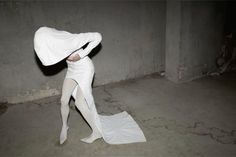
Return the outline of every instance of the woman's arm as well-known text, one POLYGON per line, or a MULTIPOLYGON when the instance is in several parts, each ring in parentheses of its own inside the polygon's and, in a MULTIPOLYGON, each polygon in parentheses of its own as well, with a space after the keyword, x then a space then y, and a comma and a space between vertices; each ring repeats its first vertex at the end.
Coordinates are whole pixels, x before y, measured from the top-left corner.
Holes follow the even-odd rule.
POLYGON ((81 49, 77 51, 79 53, 77 53, 80 57, 81 58, 82 58, 88 55, 92 50, 93 49, 101 42, 102 38, 101 34, 96 32, 94 33, 84 33, 85 41, 86 39, 87 43, 89 43, 85 49, 81 49))
POLYGON ((83 58, 89 54, 92 50, 94 48, 101 42, 102 38, 101 34, 96 32, 94 33, 83 33, 84 38, 82 39, 85 40, 87 44, 88 43, 87 47, 84 49, 82 49, 82 48, 78 50, 68 57, 68 60, 71 61, 77 61, 81 59, 82 58, 83 58))

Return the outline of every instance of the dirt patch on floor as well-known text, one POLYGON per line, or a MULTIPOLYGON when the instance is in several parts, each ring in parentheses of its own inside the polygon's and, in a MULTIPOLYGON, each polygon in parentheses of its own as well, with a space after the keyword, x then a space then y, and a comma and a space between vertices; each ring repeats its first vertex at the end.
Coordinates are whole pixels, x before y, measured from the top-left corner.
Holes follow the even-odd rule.
POLYGON ((7 104, 9 103, 5 102, 0 102, 0 115, 4 114, 7 110, 8 109, 8 105, 7 104))

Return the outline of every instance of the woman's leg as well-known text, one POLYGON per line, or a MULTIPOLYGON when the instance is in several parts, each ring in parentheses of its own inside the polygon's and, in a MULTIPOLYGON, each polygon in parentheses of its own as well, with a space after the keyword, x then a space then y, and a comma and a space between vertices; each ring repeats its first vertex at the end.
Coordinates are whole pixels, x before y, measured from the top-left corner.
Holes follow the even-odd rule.
POLYGON ((93 142, 97 139, 102 137, 102 136, 97 127, 95 121, 95 116, 92 111, 88 108, 87 102, 86 102, 84 97, 83 94, 83 93, 80 87, 78 85, 76 96, 75 104, 77 108, 78 108, 83 116, 86 120, 90 126, 92 130, 92 134, 88 137, 82 139, 80 140, 87 143, 91 143, 93 142))
POLYGON ((61 104, 61 109, 62 125, 62 129, 60 135, 60 144, 62 144, 66 141, 67 137, 67 133, 68 127, 67 123, 69 112, 69 101, 72 93, 77 84, 74 80, 70 79, 67 79, 67 77, 64 81, 62 89, 61 104))

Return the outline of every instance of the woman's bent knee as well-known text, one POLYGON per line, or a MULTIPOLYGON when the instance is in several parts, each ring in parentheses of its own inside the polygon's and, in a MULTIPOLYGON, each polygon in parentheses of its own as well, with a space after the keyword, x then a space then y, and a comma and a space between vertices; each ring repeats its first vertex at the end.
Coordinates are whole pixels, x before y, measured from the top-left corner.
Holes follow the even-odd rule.
POLYGON ((62 96, 61 101, 61 105, 64 106, 68 105, 69 101, 69 99, 67 98, 63 98, 62 96))

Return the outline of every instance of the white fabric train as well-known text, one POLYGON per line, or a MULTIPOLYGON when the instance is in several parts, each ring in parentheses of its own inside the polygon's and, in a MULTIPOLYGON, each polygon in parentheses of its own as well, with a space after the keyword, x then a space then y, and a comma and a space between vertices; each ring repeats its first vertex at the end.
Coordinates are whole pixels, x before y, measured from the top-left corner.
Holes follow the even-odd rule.
MULTIPOLYGON (((92 111, 96 118, 96 125, 100 131, 103 137, 104 141, 110 144, 121 144, 139 142, 145 142, 146 139, 142 131, 138 125, 129 114, 125 111, 114 115, 108 116, 98 114, 96 108, 92 94, 92 90, 91 85, 94 74, 94 69, 93 64, 89 57, 87 56, 91 49, 95 47, 101 41, 101 37, 100 33, 87 33, 73 34, 66 31, 63 31, 52 28, 46 27, 41 27, 35 32, 34 41, 34 48, 37 55, 41 61, 43 65, 47 66, 55 64, 61 61, 74 52, 78 52, 81 58, 78 62, 71 62, 67 61, 68 65, 68 70, 65 78, 70 78, 75 80, 81 88, 89 108, 92 111), (98 42, 93 45, 90 50, 84 51, 80 51, 81 47, 86 44, 91 42, 91 36, 93 39, 97 39, 98 42)), ((75 98, 77 88, 74 89, 72 96, 75 98)))

